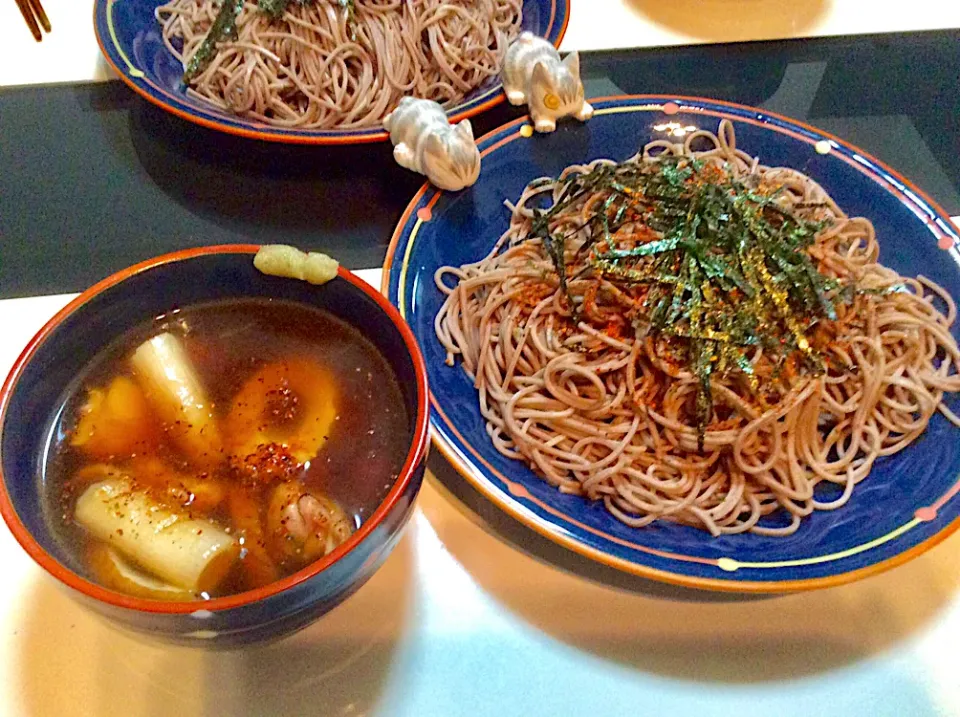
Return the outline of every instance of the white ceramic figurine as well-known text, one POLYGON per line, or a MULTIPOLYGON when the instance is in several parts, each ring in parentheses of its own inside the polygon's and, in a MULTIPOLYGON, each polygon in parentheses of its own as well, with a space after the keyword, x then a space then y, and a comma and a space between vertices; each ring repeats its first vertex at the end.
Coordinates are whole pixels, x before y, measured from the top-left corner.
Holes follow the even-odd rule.
POLYGON ((458 191, 475 183, 479 176, 481 160, 469 120, 465 119, 454 125, 450 124, 442 107, 433 101, 404 96, 393 111, 384 118, 384 125, 394 146, 394 158, 401 166, 423 174, 438 188, 451 191, 458 191))
POLYGON ((588 120, 593 114, 593 107, 585 101, 583 86, 580 78, 578 52, 572 52, 562 61, 558 52, 549 42, 525 30, 508 48, 502 68, 503 87, 509 102, 514 105, 528 103, 530 115, 537 132, 551 132, 555 130, 557 119, 571 115, 582 121, 588 120))

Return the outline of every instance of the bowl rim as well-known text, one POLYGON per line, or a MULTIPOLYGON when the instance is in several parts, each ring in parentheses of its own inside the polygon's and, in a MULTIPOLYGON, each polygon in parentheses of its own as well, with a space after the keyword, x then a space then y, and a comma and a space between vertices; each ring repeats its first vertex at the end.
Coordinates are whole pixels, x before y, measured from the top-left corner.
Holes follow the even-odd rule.
MULTIPOLYGON (((412 332, 395 308, 379 291, 341 265, 337 275, 375 302, 380 310, 386 314, 400 334, 412 362, 416 378, 417 402, 409 450, 394 485, 369 518, 342 544, 329 554, 294 573, 260 588, 204 601, 174 602, 134 597, 105 588, 73 571, 56 559, 40 545, 20 519, 9 493, 0 462, 0 513, 14 537, 39 566, 62 583, 88 597, 113 606, 148 613, 185 615, 200 611, 218 612, 250 605, 288 590, 318 575, 349 552, 372 533, 395 507, 413 479, 413 474, 425 459, 429 445, 429 415, 426 365, 412 332)), ((225 244, 182 250, 154 257, 116 272, 87 289, 61 309, 33 336, 14 363, 0 390, 0 437, 6 422, 11 397, 25 368, 40 347, 51 337, 62 322, 95 297, 114 286, 136 276, 165 265, 207 256, 226 254, 254 255, 261 246, 253 244, 225 244)))
MULTIPOLYGON (((614 555, 586 543, 566 530, 563 526, 534 515, 528 516, 517 499, 506 491, 495 488, 480 469, 458 455, 458 449, 436 430, 431 430, 433 444, 462 478, 492 504, 519 524, 579 556, 628 574, 684 588, 732 594, 790 594, 840 586, 883 573, 904 564, 925 553, 960 531, 960 516, 914 546, 880 561, 832 575, 784 580, 736 580, 688 575, 666 569, 652 567, 614 555)), ((749 113, 759 113, 776 123, 795 126, 854 152, 900 183, 947 222, 953 233, 958 232, 949 221, 950 215, 942 206, 910 180, 881 160, 841 138, 806 122, 780 113, 722 100, 693 95, 640 93, 608 95, 589 98, 591 103, 653 103, 687 105, 711 106, 749 113)), ((425 181, 408 203, 396 225, 387 248, 382 268, 381 290, 385 296, 391 296, 391 278, 394 265, 405 261, 398 253, 407 225, 427 192, 436 192, 437 198, 445 193, 425 181)), ((476 140, 482 154, 495 150, 501 143, 484 148, 484 144, 512 129, 530 122, 530 115, 525 115, 494 128, 476 140)), ((431 390, 431 403, 436 400, 431 390)))
MULTIPOLYGON (((93 29, 101 55, 123 83, 144 99, 183 120, 214 130, 237 136, 269 142, 284 144, 326 146, 369 144, 386 141, 390 135, 381 125, 379 131, 362 133, 372 128, 359 128, 361 133, 355 133, 351 130, 344 130, 342 135, 325 136, 284 134, 228 124, 181 109, 143 88, 111 57, 101 33, 97 17, 101 4, 109 4, 117 0, 96 0, 93 4, 93 29)), ((447 116, 451 124, 476 116, 493 108, 505 101, 506 97, 502 89, 478 105, 457 112, 447 116)), ((569 26, 572 0, 554 0, 565 8, 562 24, 553 43, 558 50, 569 26)))

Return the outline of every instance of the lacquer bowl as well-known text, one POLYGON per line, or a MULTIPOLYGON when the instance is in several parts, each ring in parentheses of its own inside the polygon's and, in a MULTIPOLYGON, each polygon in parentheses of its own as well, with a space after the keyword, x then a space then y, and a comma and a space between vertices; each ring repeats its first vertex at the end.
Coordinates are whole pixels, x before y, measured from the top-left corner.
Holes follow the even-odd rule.
POLYGON ((368 284, 342 268, 337 278, 322 286, 262 275, 251 262, 257 246, 231 245, 189 250, 155 258, 119 272, 82 293, 44 326, 18 358, 0 393, 0 511, 17 541, 41 567, 84 604, 123 627, 179 643, 223 647, 282 637, 310 624, 356 591, 382 564, 400 538, 422 483, 428 441, 426 372, 423 360, 410 330, 394 308, 368 284), (259 589, 207 601, 169 602, 136 598, 108 590, 87 578, 78 562, 60 545, 43 511, 40 478, 48 431, 67 387, 106 344, 149 317, 167 312, 170 308, 218 300, 252 297, 276 298, 325 309, 355 327, 374 344, 397 375, 410 421, 409 447, 400 474, 381 503, 349 539, 330 554, 290 576, 259 589))

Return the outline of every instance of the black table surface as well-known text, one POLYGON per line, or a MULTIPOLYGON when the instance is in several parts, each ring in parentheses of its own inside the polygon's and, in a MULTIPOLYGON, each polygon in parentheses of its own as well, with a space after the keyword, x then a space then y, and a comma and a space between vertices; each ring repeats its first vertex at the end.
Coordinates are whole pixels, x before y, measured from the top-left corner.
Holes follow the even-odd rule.
MULTIPOLYGON (((139 98, 119 82, 0 89, 0 298, 76 291, 131 263, 180 248, 232 242, 281 242, 330 253, 351 269, 380 266, 396 222, 423 179, 395 165, 388 143, 343 147, 311 147, 280 145, 229 136, 182 121, 139 98)), ((580 65, 589 96, 643 93, 695 95, 757 106, 805 121, 852 142, 900 170, 952 214, 960 214, 960 31, 931 32, 583 53, 580 65)), ((473 120, 477 136, 522 113, 503 105, 473 120)))

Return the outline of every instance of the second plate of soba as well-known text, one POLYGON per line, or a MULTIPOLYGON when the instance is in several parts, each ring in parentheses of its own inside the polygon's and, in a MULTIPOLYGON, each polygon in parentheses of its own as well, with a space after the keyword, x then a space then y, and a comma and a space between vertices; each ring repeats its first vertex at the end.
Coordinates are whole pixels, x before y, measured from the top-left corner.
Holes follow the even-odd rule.
POLYGON ((933 546, 960 525, 960 366, 954 298, 960 296, 957 232, 943 212, 899 174, 838 138, 758 109, 680 97, 623 97, 597 101, 595 117, 585 124, 565 123, 552 135, 537 135, 525 119, 505 126, 479 141, 484 163, 476 186, 454 195, 425 186, 409 205, 388 252, 383 287, 411 326, 428 361, 434 441, 456 468, 488 498, 519 521, 580 554, 625 571, 690 587, 745 592, 779 592, 832 586, 893 567, 933 546))
POLYGON ((181 118, 224 132, 270 141, 310 144, 350 144, 386 140, 382 120, 405 95, 441 102, 453 122, 476 114, 504 101, 499 68, 509 43, 525 29, 559 46, 569 21, 569 0, 419 0, 388 2, 374 0, 96 0, 94 11, 94 27, 102 52, 124 82, 146 99, 181 118))

